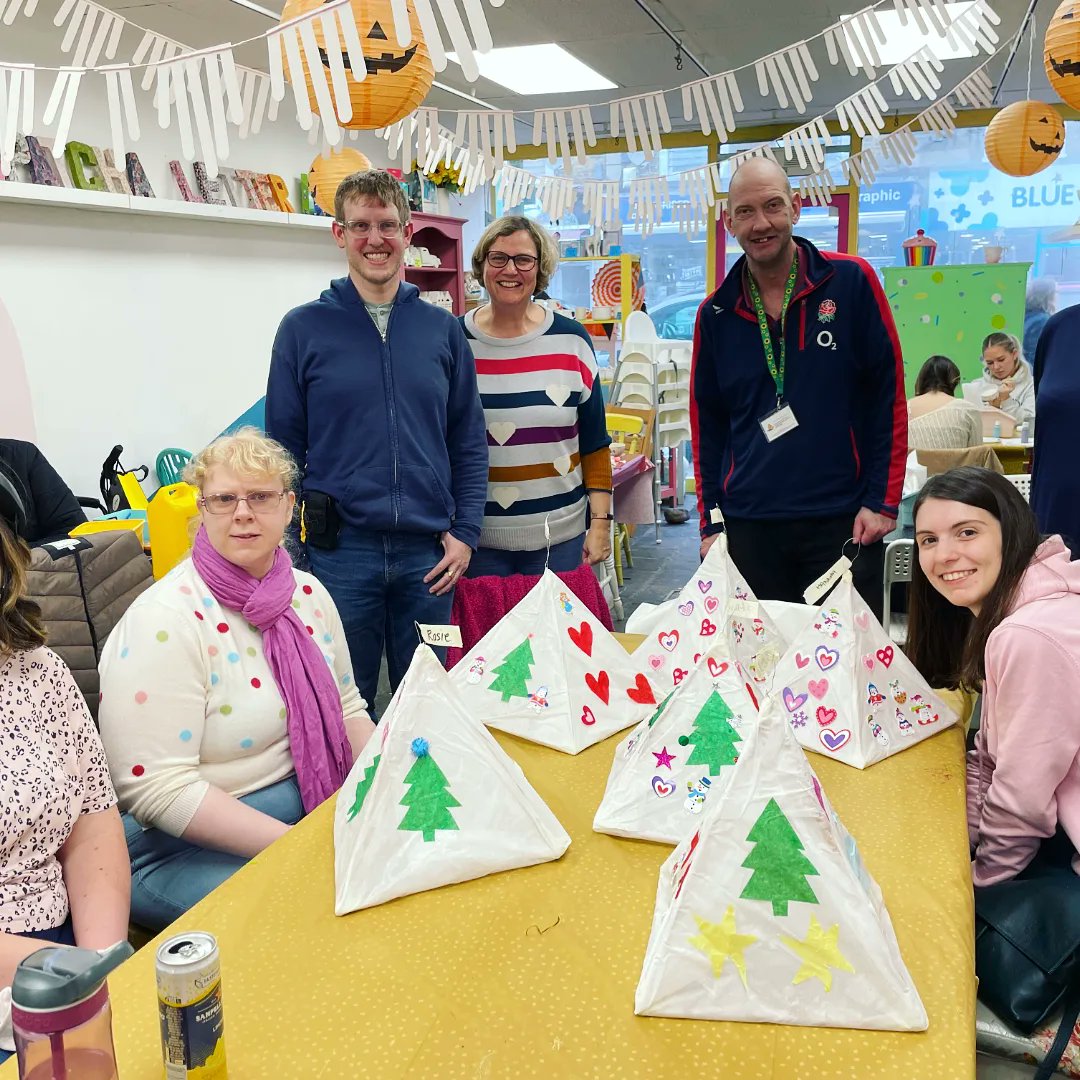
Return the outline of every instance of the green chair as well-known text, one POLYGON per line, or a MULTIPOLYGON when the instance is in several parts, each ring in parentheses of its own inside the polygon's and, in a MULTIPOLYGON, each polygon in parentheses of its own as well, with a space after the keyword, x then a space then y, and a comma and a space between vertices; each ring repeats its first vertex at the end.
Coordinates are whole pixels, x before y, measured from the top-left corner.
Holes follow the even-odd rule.
POLYGON ((192 458, 191 451, 175 448, 168 448, 161 451, 156 458, 155 469, 159 484, 163 487, 176 484, 181 482, 183 469, 192 458))

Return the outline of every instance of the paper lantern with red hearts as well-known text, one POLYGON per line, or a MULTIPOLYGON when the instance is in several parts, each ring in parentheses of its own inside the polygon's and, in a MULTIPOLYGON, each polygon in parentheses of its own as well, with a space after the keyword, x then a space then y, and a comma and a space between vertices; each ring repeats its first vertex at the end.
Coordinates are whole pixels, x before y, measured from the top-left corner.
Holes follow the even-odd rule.
POLYGON ((368 158, 358 151, 350 148, 345 148, 339 151, 333 151, 327 156, 320 156, 313 161, 309 170, 309 188, 314 202, 330 215, 334 214, 334 199, 338 186, 345 177, 355 172, 371 169, 373 165, 368 158))
MULTIPOLYGON (((366 72, 361 81, 353 77, 349 53, 340 41, 336 43, 341 50, 352 108, 352 117, 347 121, 338 121, 345 127, 355 129, 375 129, 390 125, 411 113, 425 98, 432 85, 434 71, 413 5, 407 4, 413 44, 403 48, 397 44, 390 0, 352 0, 351 9, 361 42, 366 72)), ((324 0, 287 0, 281 15, 281 22, 321 9, 324 0)), ((312 26, 316 42, 324 59, 323 72, 328 84, 332 86, 330 69, 326 61, 326 42, 320 18, 312 26)), ((310 79, 310 71, 304 55, 303 68, 311 108, 317 112, 317 101, 310 79)), ((289 71, 287 63, 284 70, 288 78, 289 71)))
POLYGON ((1057 8, 1048 26, 1044 41, 1044 62, 1047 76, 1051 85, 1063 102, 1080 109, 1080 4, 1073 0, 1065 0, 1057 8))
POLYGON ((997 169, 1011 176, 1028 176, 1036 174, 1056 161, 1064 146, 1065 132, 1063 119, 1056 109, 1042 102, 1028 100, 1014 103, 1000 110, 991 121, 986 131, 984 143, 988 161, 997 169))

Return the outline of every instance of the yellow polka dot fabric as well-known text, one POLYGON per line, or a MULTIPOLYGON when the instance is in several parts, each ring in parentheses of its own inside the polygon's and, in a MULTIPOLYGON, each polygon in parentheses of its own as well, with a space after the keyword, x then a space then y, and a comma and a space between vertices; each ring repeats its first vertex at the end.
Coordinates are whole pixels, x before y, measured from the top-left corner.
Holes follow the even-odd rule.
MULTIPOLYGON (((956 727, 862 772, 812 754, 810 761, 883 891, 903 955, 930 1017, 928 1032, 908 1034, 635 1017, 632 1006, 653 912, 658 870, 670 847, 598 834, 590 829, 618 740, 616 736, 573 757, 502 734, 496 735, 574 840, 562 860, 415 895, 339 918, 333 915, 332 803, 327 803, 188 914, 175 928, 210 930, 221 944, 228 1074, 236 1080, 302 1080, 306 1078, 645 1078, 699 1076, 732 1078, 966 1080, 974 1076, 973 910, 964 809, 963 733, 956 727)), ((119 1069, 123 1080, 159 1080, 162 1074, 153 965, 158 938, 110 978, 119 1069)), ((15 1075, 14 1061, 0 1070, 4 1079, 15 1075)))

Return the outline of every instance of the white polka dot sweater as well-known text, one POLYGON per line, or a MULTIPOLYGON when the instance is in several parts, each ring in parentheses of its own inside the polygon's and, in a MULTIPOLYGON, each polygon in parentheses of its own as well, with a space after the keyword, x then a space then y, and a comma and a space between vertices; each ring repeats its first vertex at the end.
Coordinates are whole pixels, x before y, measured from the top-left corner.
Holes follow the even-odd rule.
MULTIPOLYGON (((101 681, 100 728, 121 809, 132 813, 139 823, 180 837, 189 824, 211 784, 236 798, 280 781, 294 772, 288 736, 285 705, 263 653, 261 632, 215 600, 188 558, 143 594, 131 606, 108 640, 100 664, 101 681)), ((349 654, 338 613, 326 589, 312 575, 297 570, 293 607, 319 645, 339 684, 345 721, 363 714, 367 706, 354 685, 349 654)))

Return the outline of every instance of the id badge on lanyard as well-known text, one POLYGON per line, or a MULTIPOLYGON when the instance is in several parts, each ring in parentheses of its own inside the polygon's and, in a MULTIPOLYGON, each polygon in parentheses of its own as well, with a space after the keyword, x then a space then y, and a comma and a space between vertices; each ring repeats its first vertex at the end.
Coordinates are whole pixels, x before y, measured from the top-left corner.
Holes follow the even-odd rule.
POLYGON ((779 359, 775 356, 771 332, 761 295, 753 276, 749 274, 749 287, 757 318, 766 362, 776 387, 776 408, 758 420, 764 436, 770 443, 787 434, 799 426, 791 405, 783 401, 786 348, 785 327, 787 311, 790 303, 798 273, 798 255, 796 251, 786 284, 780 316, 780 338, 779 359))

